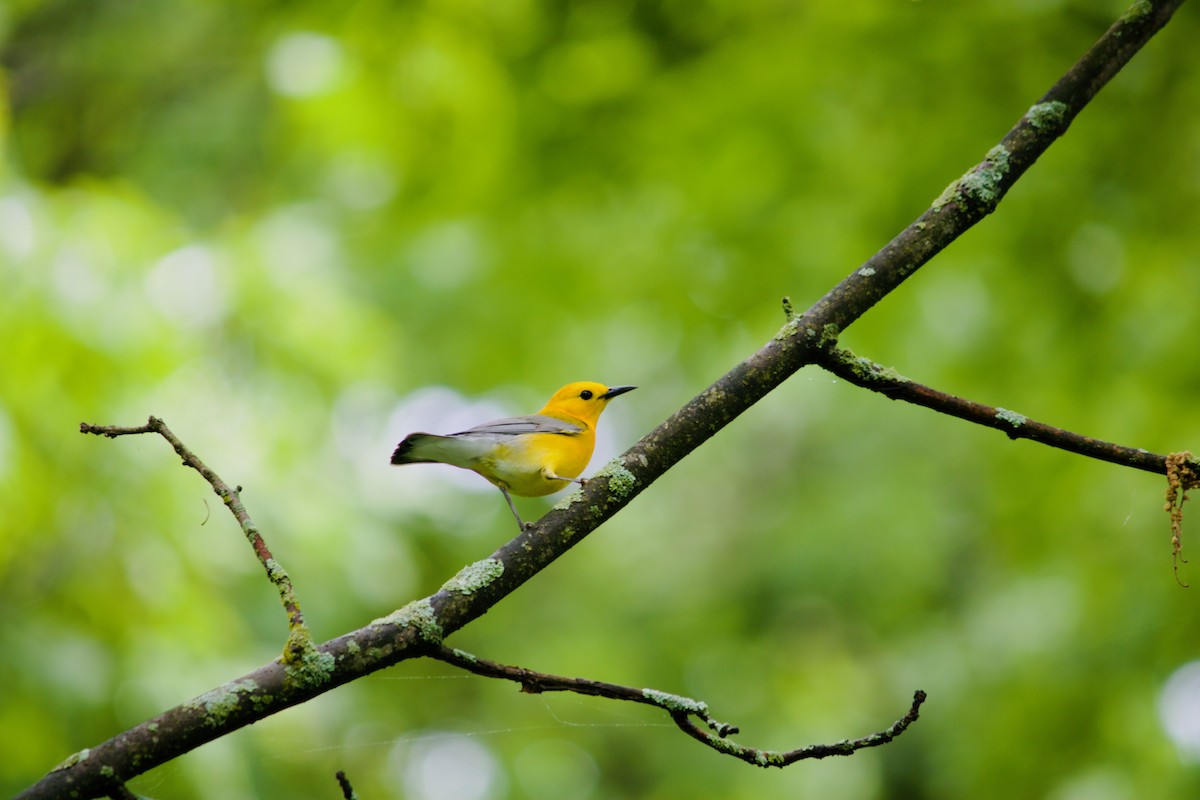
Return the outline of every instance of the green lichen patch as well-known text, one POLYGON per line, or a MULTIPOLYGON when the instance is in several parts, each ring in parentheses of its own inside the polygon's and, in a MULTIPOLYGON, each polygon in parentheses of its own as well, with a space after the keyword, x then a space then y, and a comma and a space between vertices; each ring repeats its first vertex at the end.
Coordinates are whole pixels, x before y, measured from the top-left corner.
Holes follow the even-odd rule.
POLYGON ((1027 417, 1017 412, 1002 408, 998 408, 995 414, 996 418, 1008 424, 1014 428, 1019 428, 1028 421, 1027 417))
POLYGON ((963 195, 976 201, 989 209, 993 208, 1000 199, 1002 182, 1010 168, 1010 155, 1007 149, 999 145, 990 150, 982 163, 959 179, 959 186, 963 195))
POLYGON ((952 202, 959 201, 970 201, 980 204, 988 211, 992 210, 1001 198, 1003 182, 1011 167, 1009 150, 998 144, 986 153, 985 159, 945 189, 933 203, 932 207, 936 211, 952 202))
POLYGON ((282 659, 285 664, 290 664, 300 661, 308 652, 316 647, 311 634, 306 625, 301 623, 291 626, 288 638, 283 651, 282 659))
POLYGON ((269 578, 272 582, 277 584, 282 580, 287 578, 287 573, 275 558, 268 558, 263 563, 269 578))
POLYGON ((440 645, 444 635, 429 597, 412 602, 384 617, 374 620, 370 625, 375 626, 394 626, 400 628, 415 628, 424 641, 440 645))
POLYGON ((944 207, 960 198, 959 181, 956 180, 945 188, 939 196, 935 199, 931 205, 934 211, 939 211, 944 207))
POLYGON ((238 710, 243 699, 250 696, 259 688, 253 679, 244 679, 214 689, 185 704, 185 707, 203 711, 205 716, 203 722, 208 727, 219 728, 223 726, 231 714, 238 710))
POLYGON ((760 750, 755 752, 755 761, 756 765, 764 768, 773 766, 782 768, 787 765, 783 754, 777 752, 760 750))
POLYGON ((708 707, 704 702, 654 689, 642 689, 642 695, 655 704, 669 711, 682 712, 704 716, 708 714, 708 707))
POLYGON ((250 697, 252 703, 251 708, 256 713, 261 713, 271 708, 275 701, 275 695, 265 694, 259 695, 257 694, 250 697))
POLYGON ((708 733, 706 738, 711 747, 719 751, 734 756, 740 756, 744 749, 729 739, 719 737, 714 734, 708 733))
POLYGON ((772 337, 777 341, 784 341, 794 337, 799 326, 801 318, 792 314, 778 332, 772 337))
POLYGON ((860 359, 855 366, 855 372, 860 378, 873 384, 886 384, 905 383, 909 380, 893 368, 887 367, 868 360, 864 362, 860 359))
POLYGON ((464 595, 470 595, 487 586, 504 572, 504 563, 491 557, 465 566, 452 578, 442 586, 443 590, 464 595))
POLYGON ((1060 101, 1049 102, 1036 104, 1027 111, 1025 117, 1034 128, 1040 131, 1052 131, 1062 129, 1068 106, 1060 101))
POLYGON ((907 383, 910 379, 900 373, 893 368, 882 365, 867 358, 855 355, 849 351, 839 350, 836 354, 839 362, 850 369, 858 380, 869 385, 907 383))
POLYGON ((336 666, 336 659, 332 654, 322 651, 310 643, 309 647, 304 648, 300 653, 285 664, 285 686, 290 689, 318 687, 329 681, 336 666))
POLYGON ((563 511, 568 510, 571 506, 582 498, 582 489, 576 489, 558 502, 552 507, 552 510, 563 511))
POLYGON ((51 770, 53 772, 67 769, 85 761, 90 757, 90 749, 86 748, 69 756, 63 761, 51 770))
POLYGON ((610 496, 615 499, 624 499, 630 496, 638 484, 638 479, 620 463, 614 462, 604 471, 608 478, 608 488, 610 496))

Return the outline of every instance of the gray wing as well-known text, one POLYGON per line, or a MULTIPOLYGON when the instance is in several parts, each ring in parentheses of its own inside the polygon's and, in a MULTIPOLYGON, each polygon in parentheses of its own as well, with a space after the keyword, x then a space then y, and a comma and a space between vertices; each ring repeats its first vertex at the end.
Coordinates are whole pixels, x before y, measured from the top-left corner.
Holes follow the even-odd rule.
POLYGON ((538 414, 494 420, 453 435, 457 436, 478 434, 491 435, 517 435, 533 433, 546 433, 568 435, 575 435, 585 431, 582 426, 548 416, 538 414))

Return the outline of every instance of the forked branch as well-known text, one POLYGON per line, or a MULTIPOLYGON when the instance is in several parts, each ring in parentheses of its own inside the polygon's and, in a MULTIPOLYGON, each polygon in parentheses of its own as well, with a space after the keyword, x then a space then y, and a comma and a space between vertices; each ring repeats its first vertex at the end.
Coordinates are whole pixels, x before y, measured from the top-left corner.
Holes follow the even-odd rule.
POLYGON ((122 436, 155 433, 161 435, 172 447, 185 465, 197 471, 210 485, 236 519, 271 582, 276 587, 287 616, 289 633, 284 652, 284 663, 298 662, 312 654, 314 643, 305 623, 298 599, 289 575, 270 550, 240 499, 241 486, 231 487, 184 445, 159 417, 150 416, 145 425, 128 427, 116 426, 104 426, 81 423, 79 432, 115 438, 122 436))
MULTIPOLYGON (((1165 475, 1168 481, 1165 509, 1170 518, 1173 571, 1177 582, 1184 588, 1188 588, 1178 574, 1179 563, 1188 563, 1182 557, 1182 539, 1183 503, 1187 500, 1187 490, 1200 486, 1200 462, 1188 451, 1162 455, 1089 437, 1033 420, 1017 412, 972 401, 914 382, 893 369, 856 355, 843 348, 832 345, 818 355, 816 363, 849 383, 880 393, 892 399, 901 400, 987 427, 1000 430, 1013 439, 1026 439, 1088 457, 1128 467, 1165 475)), ((790 318, 790 304, 785 298, 784 313, 790 318)))

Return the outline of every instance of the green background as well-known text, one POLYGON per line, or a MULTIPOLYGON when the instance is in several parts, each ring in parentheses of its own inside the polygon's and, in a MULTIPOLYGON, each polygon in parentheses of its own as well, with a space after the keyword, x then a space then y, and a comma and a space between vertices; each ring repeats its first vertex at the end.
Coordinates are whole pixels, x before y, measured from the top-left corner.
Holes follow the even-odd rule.
MULTIPOLYGON (((285 640, 284 613, 230 515, 161 439, 82 437, 78 423, 135 425, 156 414, 242 495, 278 559, 290 570, 315 637, 328 640, 429 592, 515 533, 501 496, 480 479, 443 466, 390 468, 393 444, 412 429, 454 430, 501 414, 534 412, 561 383, 583 379, 642 387, 611 405, 593 471, 777 332, 783 294, 804 309, 894 235, 989 149, 1124 9, 1116 2, 625 2, 235 3, 216 0, 13 0, 0 8, 3 161, 0 201, 0 795, 19 791, 65 757, 273 659, 285 640)), ((739 742, 775 750, 866 735, 899 718, 916 688, 930 693, 920 721, 893 746, 764 772, 687 740, 655 710, 572 696, 534 696, 433 663, 408 662, 201 748, 132 782, 134 791, 164 798, 340 797, 333 773, 345 769, 362 798, 477 798, 1188 798, 1200 795, 1200 744, 1168 735, 1163 715, 1200 720, 1200 681, 1179 682, 1177 670, 1200 656, 1198 595, 1172 579, 1163 478, 1083 459, 892 401, 807 368, 657 482, 608 524, 450 643, 503 663, 696 696, 742 730, 739 742)), ((1086 434, 1157 452, 1199 448, 1200 78, 1194 57, 1200 13, 1186 6, 986 219, 846 333, 842 344, 928 384, 1086 434)), ((553 499, 518 501, 526 516, 538 516, 553 499)), ((1199 554, 1187 519, 1184 554, 1199 554)), ((1197 562, 1180 575, 1200 585, 1197 562)))

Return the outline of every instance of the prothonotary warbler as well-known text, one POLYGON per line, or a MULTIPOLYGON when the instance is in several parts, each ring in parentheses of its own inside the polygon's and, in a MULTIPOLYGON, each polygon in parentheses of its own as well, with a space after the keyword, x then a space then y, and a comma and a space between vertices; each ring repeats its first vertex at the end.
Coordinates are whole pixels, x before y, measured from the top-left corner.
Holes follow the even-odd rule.
POLYGON ((578 478, 591 459, 595 442, 595 425, 610 399, 637 388, 633 386, 608 387, 594 382, 575 382, 560 388, 537 414, 495 420, 458 433, 441 435, 418 432, 410 434, 399 443, 391 458, 391 464, 444 463, 476 472, 501 490, 522 531, 525 527, 510 494, 531 497, 544 496, 563 489, 570 481, 584 485, 585 480, 578 478))

